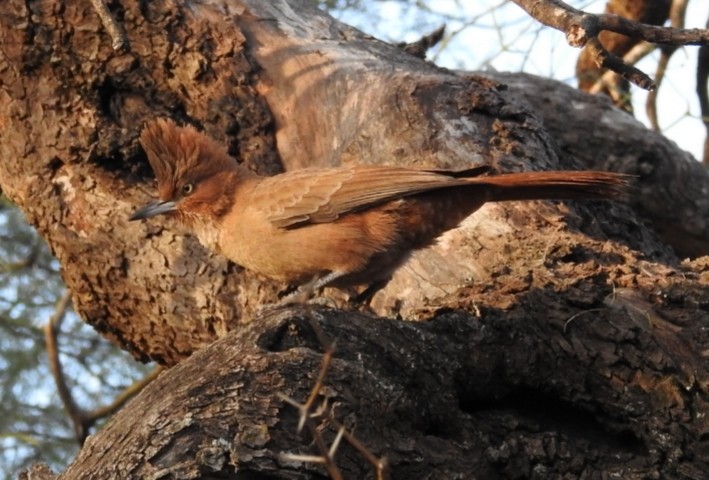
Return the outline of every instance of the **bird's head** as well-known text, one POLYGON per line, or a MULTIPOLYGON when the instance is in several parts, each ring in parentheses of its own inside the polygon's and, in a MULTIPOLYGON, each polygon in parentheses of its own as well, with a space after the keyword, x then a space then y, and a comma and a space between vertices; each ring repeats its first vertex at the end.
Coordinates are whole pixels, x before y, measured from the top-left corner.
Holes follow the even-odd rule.
POLYGON ((244 178, 252 175, 227 154, 226 148, 190 126, 180 127, 168 119, 158 119, 148 123, 141 133, 140 141, 156 177, 158 186, 159 200, 148 204, 134 212, 130 220, 144 219, 163 214, 172 215, 183 221, 203 220, 224 215, 232 206, 234 189, 237 183, 244 178))

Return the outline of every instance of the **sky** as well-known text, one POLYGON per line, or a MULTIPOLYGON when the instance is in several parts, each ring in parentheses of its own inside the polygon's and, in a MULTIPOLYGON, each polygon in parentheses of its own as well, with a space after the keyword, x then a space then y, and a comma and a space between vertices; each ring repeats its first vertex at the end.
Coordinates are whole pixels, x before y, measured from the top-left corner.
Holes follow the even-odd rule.
MULTIPOLYGON (((461 0, 439 0, 428 2, 436 12, 401 5, 398 1, 382 1, 369 4, 367 14, 352 11, 342 12, 337 16, 343 21, 385 41, 414 41, 445 23, 449 34, 454 34, 444 45, 429 52, 429 59, 446 68, 473 70, 521 71, 554 78, 576 87, 574 68, 580 50, 568 45, 562 32, 542 26, 509 0, 479 0, 475 2, 465 2, 461 0), (466 18, 465 23, 451 17, 466 18)), ((664 134, 697 158, 701 159, 705 133, 695 92, 696 59, 698 47, 688 46, 677 50, 671 60, 666 77, 658 92, 658 107, 660 126, 664 134)), ((686 18, 686 28, 704 28, 709 14, 709 3, 705 0, 690 0, 686 18)), ((647 92, 634 86, 632 92, 636 118, 648 125, 645 107, 647 92)), ((591 13, 603 12, 605 0, 569 1, 575 7, 591 13)), ((654 78, 659 52, 655 51, 636 66, 654 78)))

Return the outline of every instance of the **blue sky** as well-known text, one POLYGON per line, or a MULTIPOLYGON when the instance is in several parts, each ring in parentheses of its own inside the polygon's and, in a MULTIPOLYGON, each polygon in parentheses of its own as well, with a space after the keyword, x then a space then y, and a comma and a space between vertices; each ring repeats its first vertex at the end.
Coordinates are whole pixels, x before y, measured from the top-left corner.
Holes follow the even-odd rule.
MULTIPOLYGON (((375 2, 368 5, 368 15, 352 11, 344 12, 338 15, 341 20, 386 41, 413 41, 444 23, 449 33, 458 32, 443 49, 434 49, 428 57, 443 67, 472 70, 523 71, 556 79, 575 86, 574 67, 580 50, 569 46, 561 32, 542 26, 509 0, 479 0, 475 2, 448 0, 428 2, 436 8, 435 12, 404 6, 396 1, 375 2), (469 19, 464 23, 451 19, 450 15, 469 19)), ((697 47, 690 46, 678 50, 673 56, 665 79, 658 95, 658 106, 660 125, 664 134, 697 158, 701 158, 705 133, 695 92, 695 79, 697 47)), ((703 28, 709 15, 709 2, 693 0, 689 3, 686 19, 686 28, 703 28)), ((647 92, 634 86, 632 92, 636 118, 648 125, 645 109, 647 92)), ((570 1, 575 7, 590 12, 602 12, 606 1, 570 1)), ((637 65, 653 78, 659 52, 655 51, 637 65)))

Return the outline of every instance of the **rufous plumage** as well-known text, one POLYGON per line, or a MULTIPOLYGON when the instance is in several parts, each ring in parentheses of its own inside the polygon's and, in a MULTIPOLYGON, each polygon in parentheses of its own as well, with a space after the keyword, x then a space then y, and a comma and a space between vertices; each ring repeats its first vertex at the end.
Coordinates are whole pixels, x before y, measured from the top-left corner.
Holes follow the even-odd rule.
POLYGON ((487 202, 547 199, 610 199, 622 197, 628 189, 627 176, 610 172, 580 171, 534 172, 488 175, 489 167, 482 166, 462 171, 445 171, 369 165, 302 169, 268 177, 259 176, 238 164, 223 147, 191 126, 179 127, 169 120, 160 119, 147 123, 139 139, 157 179, 160 200, 138 210, 130 218, 134 220, 165 214, 174 216, 190 229, 206 247, 222 254, 237 264, 271 278, 301 286, 305 297, 314 289, 326 286, 343 288, 361 285, 382 287, 415 250, 429 246, 444 232, 453 228, 487 202))

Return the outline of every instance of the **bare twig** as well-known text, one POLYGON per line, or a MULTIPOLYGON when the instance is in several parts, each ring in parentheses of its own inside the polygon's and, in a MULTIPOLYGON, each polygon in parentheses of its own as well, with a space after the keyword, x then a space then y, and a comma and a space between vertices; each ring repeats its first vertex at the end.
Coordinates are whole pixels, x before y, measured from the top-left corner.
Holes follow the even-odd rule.
POLYGON ((320 455, 307 455, 283 454, 282 457, 289 460, 323 464, 328 473, 333 480, 340 480, 343 478, 341 473, 334 460, 334 456, 337 448, 335 444, 339 444, 339 440, 332 444, 334 446, 329 449, 322 435, 313 419, 322 415, 327 406, 325 401, 315 414, 310 411, 323 386, 323 381, 329 369, 333 354, 333 350, 327 350, 324 355, 318 378, 310 393, 306 402, 302 404, 291 398, 283 394, 279 394, 279 397, 288 403, 296 407, 299 411, 300 416, 298 424, 298 432, 301 432, 303 426, 307 426, 309 432, 314 440, 320 455))
MULTIPOLYGON (((705 126, 706 132, 703 155, 703 163, 709 167, 709 96, 708 92, 709 72, 709 46, 704 46, 699 49, 698 56, 696 79, 696 89, 699 101, 702 120, 705 126)), ((709 28, 709 18, 707 21, 707 28, 709 28)))
POLYGON ((643 88, 650 90, 655 89, 655 83, 642 71, 624 62, 618 57, 606 51, 598 40, 598 34, 602 31, 609 31, 655 43, 669 45, 709 45, 709 29, 683 29, 657 26, 635 22, 616 15, 608 14, 590 14, 573 8, 559 0, 512 0, 531 16, 546 25, 566 33, 567 40, 571 46, 582 47, 588 45, 599 67, 611 69, 630 81, 643 88))
POLYGON ((33 244, 29 253, 27 256, 17 261, 13 262, 4 263, 0 264, 0 273, 7 273, 19 271, 29 267, 33 266, 39 255, 40 251, 40 244, 39 240, 35 240, 33 244))
POLYGON ((66 381, 59 355, 58 340, 57 342, 59 328, 69 306, 71 298, 69 291, 66 291, 57 303, 55 310, 45 326, 45 341, 49 362, 50 369, 54 378, 58 393, 66 411, 73 423, 76 438, 80 445, 83 443, 87 435, 88 426, 85 420, 85 414, 77 405, 66 382, 66 381))
POLYGON ((415 42, 409 43, 400 43, 396 45, 406 52, 414 56, 425 59, 427 51, 441 41, 445 32, 445 25, 442 25, 429 34, 424 36, 415 42))
POLYGON ((127 387, 109 404, 95 409, 86 413, 87 419, 93 423, 98 420, 110 416, 122 408, 128 400, 132 398, 157 377, 165 368, 161 366, 156 366, 152 371, 142 378, 127 387))
MULTIPOLYGON (((611 70, 606 70, 593 86, 589 87, 588 93, 597 93, 604 92, 608 93, 616 105, 621 105, 623 101, 622 95, 628 96, 628 92, 615 88, 617 73, 611 70)), ((635 45, 628 53, 623 56, 623 62, 630 64, 635 64, 640 60, 649 54, 658 47, 648 42, 643 41, 635 45)))
POLYGON ((367 447, 360 442, 357 438, 345 429, 345 427, 332 418, 333 425, 338 428, 345 440, 361 454, 366 459, 375 467, 377 476, 376 475, 377 480, 385 480, 388 476, 388 461, 386 457, 379 458, 372 454, 367 447))
MULTIPOLYGON (((670 10, 669 16, 672 27, 679 29, 683 28, 685 24, 686 11, 688 0, 673 0, 670 10)), ((670 60, 672 56, 677 49, 677 46, 663 46, 661 49, 661 54, 656 71, 655 78, 655 82, 658 88, 662 83, 670 60)), ((656 131, 660 131, 656 105, 657 99, 657 88, 649 93, 646 102, 646 111, 652 128, 656 131)))
POLYGON ((607 51, 600 42, 597 37, 593 37, 588 40, 586 46, 591 56, 599 67, 611 70, 627 80, 646 90, 652 90, 656 88, 652 79, 646 74, 637 68, 624 62, 621 58, 607 51))
POLYGON ((129 48, 129 43, 125 32, 115 19, 107 7, 105 0, 90 0, 104 27, 112 40, 112 48, 117 51, 129 48))
POLYGON ((329 368, 333 355, 334 350, 327 350, 323 356, 322 365, 315 383, 313 386, 306 402, 302 404, 279 392, 279 397, 293 406, 299 409, 300 415, 297 430, 297 432, 300 432, 310 416, 318 416, 320 412, 313 414, 310 413, 321 390, 324 384, 324 380, 329 368))
POLYGON ((77 404, 66 381, 61 361, 59 356, 58 339, 58 334, 62 322, 70 303, 71 297, 67 290, 57 303, 55 310, 45 326, 45 342, 51 371, 57 387, 58 394, 73 424, 76 438, 79 444, 83 445, 90 429, 97 421, 114 413, 148 384, 163 370, 160 366, 140 380, 132 384, 119 394, 111 404, 88 411, 81 409, 77 404))
POLYGON ((335 343, 327 338, 311 312, 309 319, 324 349, 321 366, 316 380, 305 403, 300 403, 284 394, 279 393, 279 397, 299 410, 298 432, 302 431, 302 426, 307 426, 309 432, 315 442, 319 455, 306 455, 285 453, 281 455, 286 460, 323 464, 332 479, 341 480, 343 476, 335 461, 335 456, 343 438, 370 463, 374 466, 377 480, 386 480, 388 473, 388 463, 386 458, 378 458, 372 452, 341 424, 334 419, 330 418, 330 422, 338 430, 335 438, 329 448, 314 418, 321 418, 328 411, 327 398, 322 402, 315 412, 312 412, 313 406, 320 395, 335 352, 335 343))

